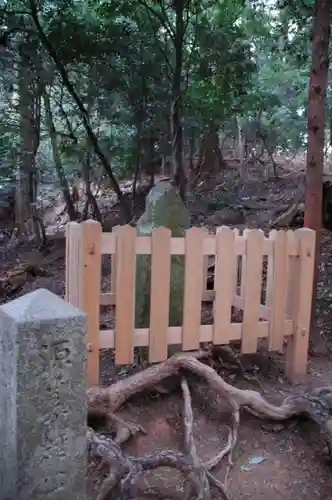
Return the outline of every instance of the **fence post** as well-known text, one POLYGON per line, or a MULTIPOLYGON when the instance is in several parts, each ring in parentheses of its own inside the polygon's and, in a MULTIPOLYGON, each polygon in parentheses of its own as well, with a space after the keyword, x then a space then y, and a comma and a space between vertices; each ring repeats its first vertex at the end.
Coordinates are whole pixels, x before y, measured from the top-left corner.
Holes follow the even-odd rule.
MULTIPOLYGON (((116 277, 117 273, 116 268, 116 253, 115 253, 111 255, 111 292, 114 294, 116 294, 116 277)), ((114 226, 112 230, 112 232, 116 237, 116 232, 120 226, 114 226)))
MULTIPOLYGON (((207 281, 208 275, 209 261, 209 257, 208 255, 204 255, 203 258, 203 272, 202 291, 202 297, 204 298, 205 295, 207 290, 207 281)), ((204 232, 204 237, 208 237, 209 236, 209 232, 207 228, 201 228, 204 232)), ((204 243, 203 246, 204 248, 204 243)))
MULTIPOLYGON (((307 368, 308 350, 310 330, 312 292, 313 288, 314 267, 315 257, 315 231, 306 228, 302 228, 295 231, 294 236, 298 243, 299 251, 299 257, 293 258, 289 258, 289 281, 287 311, 293 320, 293 334, 288 339, 286 351, 286 358, 285 373, 290 382, 294 384, 300 383, 306 374, 307 368)), ((290 239, 293 236, 288 233, 290 239)))
POLYGON ((201 307, 202 299, 203 277, 203 268, 204 264, 203 247, 204 240, 206 233, 204 229, 194 227, 187 230, 185 236, 185 262, 184 285, 183 310, 182 339, 182 346, 183 350, 188 350, 199 349, 200 341, 201 307))
POLYGON ((153 228, 152 236, 151 269, 150 315, 149 342, 149 361, 152 363, 164 361, 168 355, 168 334, 169 316, 170 294, 171 262, 170 246, 171 244, 171 233, 170 229, 163 227, 153 228))
POLYGON ((284 332, 285 310, 286 303, 285 298, 287 291, 287 233, 282 230, 272 230, 269 235, 269 238, 272 243, 272 252, 268 259, 267 283, 266 290, 266 304, 271 310, 272 315, 269 321, 269 350, 274 351, 282 351, 284 342, 284 332))
POLYGON ((215 276, 215 294, 214 309, 213 344, 228 344, 232 338, 230 338, 230 330, 232 306, 235 283, 237 283, 237 264, 235 252, 235 239, 236 233, 229 227, 223 226, 217 229, 216 238, 216 253, 215 276))
POLYGON ((243 234, 246 240, 246 245, 244 265, 245 271, 244 280, 242 284, 244 283, 244 305, 242 329, 241 353, 249 353, 257 351, 258 340, 257 329, 258 331, 259 316, 261 297, 261 290, 262 286, 261 282, 263 262, 263 252, 264 234, 262 230, 245 230, 243 234))
POLYGON ((117 365, 124 364, 131 364, 133 361, 134 347, 133 337, 135 316, 135 297, 136 275, 136 228, 127 225, 117 230, 116 235, 116 300, 115 323, 115 362, 117 365))
POLYGON ((87 314, 88 348, 88 386, 99 385, 99 335, 101 275, 101 244, 102 228, 99 222, 93 220, 89 220, 79 224, 74 222, 68 223, 66 233, 67 237, 66 244, 66 300, 83 311, 87 314))
POLYGON ((66 301, 73 305, 75 307, 82 308, 81 288, 82 272, 82 228, 80 224, 76 222, 69 222, 66 226, 66 288, 65 297, 66 301))
POLYGON ((101 250, 102 228, 100 223, 93 220, 87 220, 81 224, 82 228, 82 246, 83 258, 82 281, 82 302, 83 310, 87 315, 88 345, 88 386, 99 385, 99 357, 100 304, 101 278, 101 250))

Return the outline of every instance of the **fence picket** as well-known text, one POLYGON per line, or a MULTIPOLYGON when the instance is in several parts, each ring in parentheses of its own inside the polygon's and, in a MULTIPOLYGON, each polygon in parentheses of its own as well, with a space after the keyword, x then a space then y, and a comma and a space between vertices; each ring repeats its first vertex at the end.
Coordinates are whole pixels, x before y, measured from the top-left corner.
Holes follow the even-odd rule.
POLYGON ((242 333, 241 353, 247 353, 256 352, 257 348, 259 315, 261 298, 262 278, 263 250, 264 234, 262 230, 244 230, 244 236, 246 239, 246 263, 245 276, 244 305, 242 333))
MULTIPOLYGON (((286 314, 288 318, 293 318, 294 314, 296 310, 298 298, 298 292, 297 285, 298 277, 300 270, 300 260, 299 256, 295 257, 295 256, 288 255, 286 263, 287 271, 287 282, 286 305, 286 314)), ((294 246, 298 244, 298 238, 296 238, 294 231, 288 230, 286 233, 288 253, 289 255, 289 249, 292 244, 294 246)))
MULTIPOLYGON (((274 265, 274 249, 268 257, 267 270, 266 288, 265 301, 266 306, 271 308, 272 304, 273 304, 274 286, 274 276, 275 272, 274 265)), ((270 233, 269 237, 270 237, 274 230, 270 233)))
MULTIPOLYGON (((111 259, 111 292, 115 294, 116 292, 116 253, 112 253, 110 257, 111 259)), ((114 226, 112 230, 112 232, 115 236, 116 239, 116 232, 120 226, 114 226)))
MULTIPOLYGON (((71 286, 71 276, 73 273, 73 269, 71 259, 71 249, 73 242, 73 237, 71 227, 71 222, 68 222, 65 228, 66 245, 65 249, 66 253, 65 270, 65 300, 70 301, 69 299, 71 286)), ((73 277, 75 278, 75 273, 73 277)))
POLYGON ((287 278, 287 236, 285 231, 280 231, 272 230, 269 237, 273 243, 273 254, 269 256, 266 301, 266 305, 271 308, 272 316, 270 320, 269 337, 269 350, 282 350, 284 339, 284 327, 287 287, 288 283, 287 278))
MULTIPOLYGON (((202 292, 202 293, 203 298, 207 291, 207 280, 208 276, 209 260, 209 255, 204 255, 203 260, 203 273, 202 292)), ((209 236, 209 232, 207 228, 202 227, 201 230, 204 231, 204 236, 207 237, 209 236)), ((203 246, 204 248, 204 244, 203 242, 203 246)))
POLYGON ((169 302, 170 300, 170 272, 171 256, 170 252, 171 236, 171 231, 165 227, 160 227, 153 230, 152 235, 151 279, 150 312, 149 347, 149 359, 151 363, 160 362, 167 359, 168 351, 169 302))
POLYGON ((236 269, 235 273, 234 287, 233 291, 235 295, 241 295, 241 293, 239 289, 240 284, 241 286, 241 282, 240 280, 239 282, 239 277, 241 281, 241 275, 239 276, 239 264, 241 257, 237 255, 236 254, 236 242, 240 235, 239 229, 235 228, 234 230, 233 228, 234 238, 234 249, 233 251, 235 255, 235 269, 236 269))
POLYGON ((208 274, 209 260, 209 256, 207 255, 203 257, 203 270, 202 289, 202 295, 203 297, 207 290, 207 280, 208 274))
POLYGON ((235 234, 230 227, 223 226, 217 229, 216 240, 215 287, 214 316, 213 344, 227 344, 232 340, 230 327, 231 321, 231 313, 234 290, 234 282, 236 282, 236 257, 234 252, 235 234))
POLYGON ((88 334, 88 342, 89 346, 88 355, 88 386, 98 385, 99 381, 99 348, 100 300, 101 278, 101 246, 102 228, 100 224, 92 219, 81 223, 83 255, 82 278, 82 309, 87 314, 88 334))
POLYGON ((293 300, 291 313, 294 324, 293 335, 289 337, 286 350, 286 364, 285 369, 286 375, 292 383, 297 383, 301 382, 306 373, 310 327, 311 311, 311 302, 313 285, 315 254, 315 232, 306 228, 302 228, 295 231, 295 237, 299 244, 299 258, 293 263, 292 276, 296 284, 296 290, 292 289, 296 294, 296 300, 293 300))
POLYGON ((136 228, 127 225, 117 229, 116 234, 116 289, 115 332, 115 360, 116 364, 130 364, 133 360, 133 338, 135 305, 135 287, 136 265, 136 228))
POLYGON ((81 296, 82 290, 82 284, 81 280, 82 276, 82 236, 81 225, 76 222, 69 222, 66 227, 66 289, 65 296, 67 301, 75 307, 82 308, 82 300, 81 296))
POLYGON ((186 231, 185 242, 185 272, 184 295, 183 318, 182 341, 182 346, 183 350, 191 350, 199 348, 200 342, 201 306, 203 282, 203 244, 206 233, 204 229, 194 227, 186 231))

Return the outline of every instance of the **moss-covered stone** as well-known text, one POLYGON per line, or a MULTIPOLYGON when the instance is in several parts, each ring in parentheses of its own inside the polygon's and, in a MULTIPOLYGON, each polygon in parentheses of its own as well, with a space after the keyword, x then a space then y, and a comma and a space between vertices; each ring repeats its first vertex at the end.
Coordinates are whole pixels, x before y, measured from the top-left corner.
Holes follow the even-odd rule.
MULTIPOLYGON (((151 189, 147 198, 145 211, 137 223, 137 234, 140 236, 151 236, 153 229, 157 227, 165 227, 170 229, 173 237, 184 237, 186 231, 190 226, 190 216, 175 187, 168 181, 162 180, 151 189)), ((151 267, 151 260, 150 256, 137 256, 136 285, 136 327, 145 328, 149 326, 150 308, 150 289, 151 267)), ((184 257, 177 256, 173 256, 171 263, 170 311, 169 322, 169 326, 179 326, 182 322, 183 299, 184 283, 184 257)))

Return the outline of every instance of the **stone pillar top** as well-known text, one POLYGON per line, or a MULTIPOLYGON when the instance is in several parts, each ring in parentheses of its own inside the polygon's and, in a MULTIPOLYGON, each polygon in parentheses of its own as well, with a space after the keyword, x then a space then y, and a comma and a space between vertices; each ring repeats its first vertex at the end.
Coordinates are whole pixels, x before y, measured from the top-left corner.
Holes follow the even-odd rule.
POLYGON ((15 320, 16 323, 23 323, 39 321, 54 321, 69 318, 84 316, 82 311, 46 289, 38 289, 11 301, 0 306, 0 310, 15 320))

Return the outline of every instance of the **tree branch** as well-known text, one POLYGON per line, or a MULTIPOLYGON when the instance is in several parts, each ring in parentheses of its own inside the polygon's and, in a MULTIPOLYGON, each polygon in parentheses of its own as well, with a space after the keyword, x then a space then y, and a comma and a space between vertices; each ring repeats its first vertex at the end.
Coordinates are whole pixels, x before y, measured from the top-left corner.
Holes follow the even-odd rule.
POLYGON ((205 6, 205 7, 200 10, 195 12, 191 15, 188 15, 188 24, 192 18, 201 14, 205 12, 209 9, 215 6, 216 3, 215 0, 214 0, 209 4, 205 6))
POLYGON ((163 17, 158 11, 154 9, 149 5, 147 1, 143 0, 137 0, 139 4, 140 4, 149 12, 152 17, 154 17, 159 20, 159 21, 163 27, 167 32, 174 43, 175 39, 175 32, 173 28, 169 22, 167 18, 166 11, 164 11, 165 16, 163 19, 163 17))

